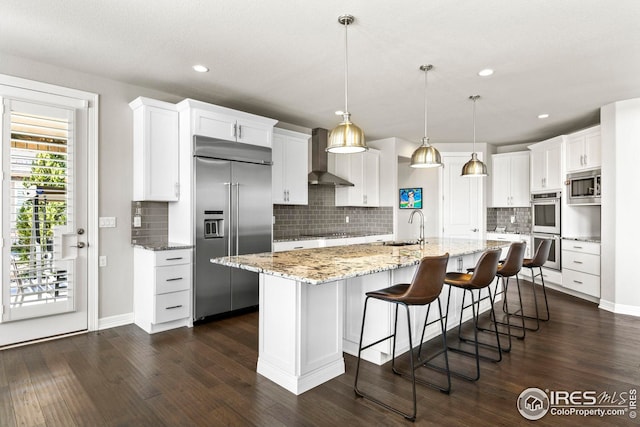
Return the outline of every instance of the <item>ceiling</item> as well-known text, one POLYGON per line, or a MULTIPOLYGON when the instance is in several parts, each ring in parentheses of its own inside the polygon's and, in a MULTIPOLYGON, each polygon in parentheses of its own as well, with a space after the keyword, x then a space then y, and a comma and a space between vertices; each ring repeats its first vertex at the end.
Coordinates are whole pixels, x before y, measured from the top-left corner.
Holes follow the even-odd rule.
POLYGON ((427 0, 306 0, 108 0, 3 0, 0 18, 0 52, 23 57, 258 114, 300 126, 333 128, 341 119, 334 111, 344 109, 344 28, 336 18, 348 12, 357 20, 348 28, 349 106, 353 121, 364 130, 368 140, 394 136, 418 142, 424 134, 424 73, 418 68, 425 63, 435 66, 428 76, 428 132, 433 144, 473 140, 473 105, 468 96, 481 95, 476 105, 476 141, 503 145, 538 141, 599 123, 599 107, 618 100, 640 97, 640 2, 636 0, 427 0), (190 66, 199 63, 210 67, 209 73, 195 73, 190 66), (476 74, 486 67, 496 71, 485 79, 476 74), (543 112, 551 115, 546 120, 536 117, 543 112))

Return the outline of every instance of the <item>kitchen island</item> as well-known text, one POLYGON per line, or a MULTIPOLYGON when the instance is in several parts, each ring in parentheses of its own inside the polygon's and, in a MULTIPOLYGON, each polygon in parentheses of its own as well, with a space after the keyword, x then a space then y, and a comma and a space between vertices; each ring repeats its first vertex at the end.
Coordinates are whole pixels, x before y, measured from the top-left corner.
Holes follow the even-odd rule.
MULTIPOLYGON (((259 273, 259 352, 257 372, 297 395, 344 373, 343 351, 357 355, 362 312, 366 292, 395 284, 410 282, 421 259, 426 256, 450 254, 448 270, 462 271, 475 265, 478 255, 486 249, 505 247, 509 243, 504 241, 429 238, 422 249, 418 244, 399 246, 375 243, 270 253, 265 253, 215 258, 211 262, 259 273)), ((365 341, 388 334, 393 325, 392 305, 379 301, 371 301, 365 333, 365 341)), ((378 364, 385 363, 391 356, 391 340, 379 344, 363 354, 364 358, 378 364)), ((458 322, 461 293, 455 292, 452 297, 448 327, 458 322)), ((418 339, 424 317, 424 307, 412 307, 416 312, 412 336, 418 339)), ((408 350, 408 336, 406 328, 399 328, 398 354, 408 350)), ((426 340, 438 334, 435 328, 427 331, 426 340)), ((406 325, 406 321, 399 320, 399 325, 406 325)))

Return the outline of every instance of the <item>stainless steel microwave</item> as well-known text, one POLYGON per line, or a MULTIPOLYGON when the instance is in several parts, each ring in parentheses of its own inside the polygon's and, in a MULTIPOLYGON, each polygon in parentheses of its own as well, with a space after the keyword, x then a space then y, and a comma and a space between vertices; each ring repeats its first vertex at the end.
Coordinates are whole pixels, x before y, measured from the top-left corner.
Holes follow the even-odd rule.
POLYGON ((594 170, 572 173, 568 174, 565 184, 567 185, 567 203, 571 205, 601 205, 601 169, 594 169, 594 170))

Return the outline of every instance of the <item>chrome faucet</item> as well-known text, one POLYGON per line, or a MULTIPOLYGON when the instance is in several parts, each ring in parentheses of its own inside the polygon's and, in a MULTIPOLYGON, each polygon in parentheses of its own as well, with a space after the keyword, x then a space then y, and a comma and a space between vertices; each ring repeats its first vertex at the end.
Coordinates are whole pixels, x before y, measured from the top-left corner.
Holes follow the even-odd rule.
POLYGON ((424 234, 424 216, 421 210, 416 209, 412 211, 409 219, 409 223, 412 224, 413 218, 417 212, 420 216, 420 222, 419 239, 419 243, 421 247, 423 247, 425 243, 424 234))

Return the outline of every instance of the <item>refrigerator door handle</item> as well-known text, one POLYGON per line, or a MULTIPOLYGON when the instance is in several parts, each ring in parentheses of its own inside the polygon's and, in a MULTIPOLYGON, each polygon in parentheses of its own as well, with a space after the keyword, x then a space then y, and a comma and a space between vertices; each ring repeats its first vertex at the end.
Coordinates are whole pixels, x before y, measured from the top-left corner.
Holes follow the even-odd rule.
POLYGON ((236 188, 235 212, 236 216, 235 225, 236 230, 235 231, 235 237, 236 241, 235 248, 236 256, 239 255, 239 230, 240 216, 239 209, 240 187, 240 183, 236 182, 235 184, 236 188))
MULTIPOLYGON (((227 191, 228 201, 228 206, 230 211, 232 206, 232 189, 233 183, 229 182, 225 182, 224 185, 227 186, 228 192, 227 191)), ((228 236, 227 241, 227 252, 226 256, 231 256, 232 250, 231 246, 232 242, 231 236, 228 236)), ((229 234, 231 234, 232 227, 231 214, 232 213, 227 211, 228 218, 227 216, 227 221, 229 229, 229 234)))

